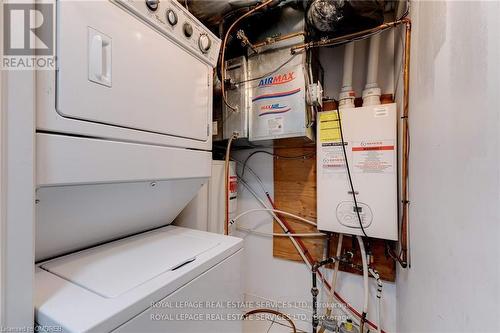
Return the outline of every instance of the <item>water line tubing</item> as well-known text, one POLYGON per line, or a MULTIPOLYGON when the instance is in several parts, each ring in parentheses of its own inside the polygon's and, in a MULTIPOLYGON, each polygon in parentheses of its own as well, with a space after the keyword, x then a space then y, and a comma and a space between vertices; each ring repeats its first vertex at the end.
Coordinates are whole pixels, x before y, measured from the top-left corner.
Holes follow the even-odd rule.
MULTIPOLYGON (((350 314, 357 318, 361 318, 362 314, 353 307, 337 292, 331 290, 331 286, 329 283, 320 271, 318 271, 317 274, 320 278, 326 290, 329 294, 333 294, 337 301, 347 308, 350 314)), ((304 252, 298 245, 299 240, 303 244, 304 244, 299 237, 296 241, 293 237, 290 237, 291 241, 309 270, 313 269, 311 264, 314 260, 306 248, 304 252), (308 259, 311 258, 311 261, 308 259)), ((241 178, 240 179, 241 183, 245 186, 250 193, 260 202, 262 206, 268 208, 264 201, 260 198, 254 190, 241 178)), ((273 212, 270 213, 284 231, 286 234, 287 230, 284 227, 282 220, 273 212)), ((378 326, 369 320, 365 318, 365 322, 374 329, 378 329, 378 326)), ((266 195, 270 203, 274 206, 274 203, 269 195, 266 191, 266 195)), ((380 333, 386 333, 383 329, 380 333)))
MULTIPOLYGON (((331 304, 333 303, 334 293, 336 285, 340 262, 336 261, 334 265, 334 269, 332 278, 331 289, 332 292, 328 294, 327 304, 331 304)), ((338 240, 336 253, 336 257, 340 257, 342 249, 343 235, 342 233, 338 234, 338 240)), ((328 307, 326 311, 326 316, 329 316, 332 312, 332 308, 328 307)), ((323 333, 325 331, 325 327, 320 327, 319 332, 319 333, 323 333)))
POLYGON ((363 268, 364 295, 363 309, 362 311, 360 323, 360 333, 364 333, 364 324, 366 320, 367 313, 368 307, 368 299, 369 291, 368 282, 369 284, 368 275, 368 267, 366 251, 362 237, 358 235, 357 238, 359 245, 360 249, 363 268))
POLYGON ((284 211, 276 209, 261 208, 257 208, 255 209, 251 209, 241 213, 234 218, 230 220, 230 224, 232 224, 242 217, 250 213, 260 211, 272 211, 281 215, 283 215, 291 217, 305 223, 314 226, 318 226, 315 222, 308 220, 297 215, 284 211))

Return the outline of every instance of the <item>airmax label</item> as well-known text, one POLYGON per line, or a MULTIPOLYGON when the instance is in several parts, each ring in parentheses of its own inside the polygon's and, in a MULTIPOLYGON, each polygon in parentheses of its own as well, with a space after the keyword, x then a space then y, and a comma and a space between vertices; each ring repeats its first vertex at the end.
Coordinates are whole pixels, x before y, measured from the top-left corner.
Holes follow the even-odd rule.
POLYGON ((261 88, 265 87, 278 85, 290 82, 294 80, 295 78, 295 73, 292 71, 286 73, 273 76, 267 77, 259 81, 259 83, 258 87, 261 88))
POLYGON ((275 104, 264 105, 260 107, 260 111, 259 116, 262 116, 272 114, 278 114, 285 113, 291 110, 291 108, 286 105, 283 105, 279 103, 275 103, 275 104))

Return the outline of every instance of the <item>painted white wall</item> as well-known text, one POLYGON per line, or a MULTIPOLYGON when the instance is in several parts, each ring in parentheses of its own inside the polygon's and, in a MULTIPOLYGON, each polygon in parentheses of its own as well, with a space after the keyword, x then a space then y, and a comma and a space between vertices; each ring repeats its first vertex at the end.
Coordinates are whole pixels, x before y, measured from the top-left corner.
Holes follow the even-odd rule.
POLYGON ((413 33, 411 71, 410 117, 411 139, 410 176, 411 270, 400 272, 397 285, 398 295, 398 332, 500 332, 500 274, 499 270, 500 178, 500 129, 498 99, 500 94, 500 3, 496 1, 421 1, 412 3, 413 33))

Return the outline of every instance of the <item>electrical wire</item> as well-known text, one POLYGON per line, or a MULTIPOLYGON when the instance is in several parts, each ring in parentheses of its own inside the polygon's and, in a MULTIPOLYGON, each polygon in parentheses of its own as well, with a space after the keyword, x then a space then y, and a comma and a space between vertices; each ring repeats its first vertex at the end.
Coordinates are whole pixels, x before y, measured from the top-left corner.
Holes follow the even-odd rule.
POLYGON ((244 175, 244 173, 247 166, 248 161, 255 155, 260 153, 269 155, 277 158, 289 160, 302 159, 306 159, 316 155, 316 152, 305 154, 293 156, 287 156, 281 155, 264 150, 256 150, 247 156, 242 165, 242 178, 244 175))
POLYGON ((349 166, 348 162, 343 133, 341 117, 340 112, 338 107, 337 109, 337 114, 338 118, 339 128, 341 139, 342 150, 343 152, 345 163, 347 173, 351 191, 354 203, 354 208, 355 208, 359 224, 362 232, 365 237, 368 237, 364 229, 364 228, 360 214, 359 210, 358 201, 357 203, 356 193, 354 189, 353 183, 349 166))
MULTIPOLYGON (((262 180, 257 174, 254 170, 247 165, 246 168, 254 177, 257 181, 263 193, 267 194, 269 193, 264 184, 262 180)), ((238 164, 237 165, 237 166, 241 166, 243 162, 239 160, 232 158, 230 159, 238 164)), ((238 178, 243 178, 241 174, 239 173, 237 168, 236 173, 238 178)))
POLYGON ((262 208, 257 208, 255 209, 251 209, 241 213, 234 218, 230 220, 230 224, 234 224, 237 220, 246 215, 253 212, 266 211, 272 211, 272 212, 291 217, 305 223, 316 227, 317 223, 314 222, 306 219, 297 215, 284 211, 276 209, 262 208))

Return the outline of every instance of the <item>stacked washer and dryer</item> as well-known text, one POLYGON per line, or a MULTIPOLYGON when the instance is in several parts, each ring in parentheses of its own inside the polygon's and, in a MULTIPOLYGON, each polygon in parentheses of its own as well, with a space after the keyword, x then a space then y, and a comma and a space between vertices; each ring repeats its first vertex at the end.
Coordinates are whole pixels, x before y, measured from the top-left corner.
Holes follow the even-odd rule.
POLYGON ((168 225, 207 181, 211 173, 212 77, 221 42, 175 0, 116 0, 112 1, 57 1, 56 6, 57 70, 37 72, 37 196, 35 292, 35 317, 37 324, 49 331, 54 328, 69 332, 239 332, 241 328, 238 313, 227 306, 242 299, 240 268, 242 241, 236 238, 168 225))

